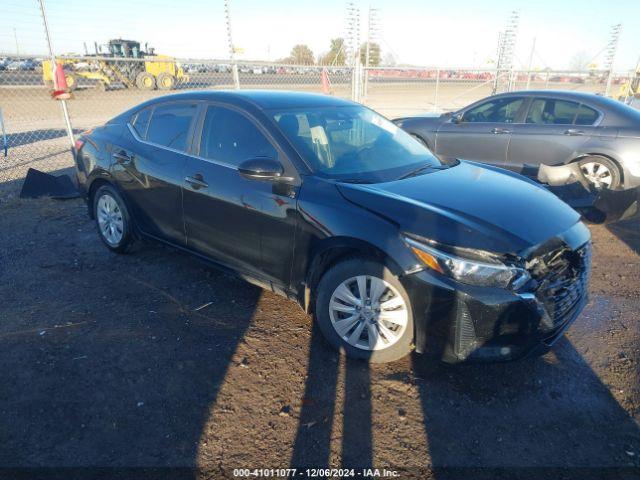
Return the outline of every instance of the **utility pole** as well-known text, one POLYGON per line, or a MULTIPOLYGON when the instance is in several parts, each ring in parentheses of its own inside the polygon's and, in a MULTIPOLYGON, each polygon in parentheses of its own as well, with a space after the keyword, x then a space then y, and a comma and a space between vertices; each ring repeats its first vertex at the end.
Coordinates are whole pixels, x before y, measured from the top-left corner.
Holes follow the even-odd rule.
MULTIPOLYGON (((366 44, 365 61, 364 84, 364 97, 367 98, 368 86, 368 69, 370 66, 370 45, 373 36, 374 38, 378 30, 377 15, 379 10, 370 6, 369 7, 368 16, 367 31, 366 44)), ((380 53, 378 50, 378 57, 380 53)))
POLYGON ((348 2, 346 7, 347 15, 346 21, 348 56, 351 57, 349 62, 352 66, 356 64, 360 54, 360 11, 354 2, 348 2))
MULTIPOLYGON (((504 31, 499 33, 498 44, 498 56, 496 68, 496 74, 493 87, 492 95, 498 92, 501 75, 505 72, 509 72, 509 79, 512 75, 514 47, 517 39, 517 32, 519 20, 519 13, 516 11, 512 11, 508 19, 506 27, 504 31)), ((507 89, 511 89, 510 81, 507 89)))
POLYGON ((361 72, 360 49, 360 10, 352 1, 347 4, 347 26, 348 49, 347 54, 350 60, 347 64, 352 66, 352 93, 351 97, 353 101, 359 101, 361 90, 361 72))
POLYGON ((231 27, 230 15, 230 11, 229 4, 230 0, 225 0, 224 3, 227 32, 230 59, 232 66, 232 71, 234 86, 236 90, 240 88, 238 68, 237 63, 235 57, 235 47, 233 43, 231 27))
POLYGON ((16 28, 13 28, 14 37, 15 41, 16 49, 16 55, 19 59, 20 54, 19 49, 19 45, 16 28))
POLYGON ((613 67, 618 46, 619 39, 622 27, 622 24, 617 24, 612 26, 610 34, 610 39, 606 49, 607 50, 605 63, 607 71, 607 80, 605 92, 605 96, 609 96, 613 77, 613 67))
POLYGON ((526 87, 527 91, 530 87, 531 79, 531 72, 533 59, 535 51, 536 39, 534 36, 533 40, 529 58, 528 60, 527 79, 526 87))
MULTIPOLYGON (((52 77, 55 83, 57 65, 51 40, 47 18, 45 9, 44 0, 38 0, 39 2, 48 47, 51 60, 52 72, 52 77)), ((75 141, 67 106, 65 99, 58 100, 61 105, 68 138, 70 142, 72 152, 75 152, 75 141)))
POLYGON ((376 35, 378 31, 378 17, 379 9, 373 8, 369 5, 368 18, 367 30, 366 47, 366 53, 365 66, 368 68, 370 65, 370 45, 371 41, 376 35))

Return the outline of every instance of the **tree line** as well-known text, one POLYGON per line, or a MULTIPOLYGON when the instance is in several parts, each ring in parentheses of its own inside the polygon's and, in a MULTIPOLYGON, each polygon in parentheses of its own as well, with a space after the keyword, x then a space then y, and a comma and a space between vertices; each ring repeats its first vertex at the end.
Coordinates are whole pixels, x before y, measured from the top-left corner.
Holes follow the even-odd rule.
MULTIPOLYGON (((352 63, 347 57, 347 48, 344 38, 339 37, 331 39, 329 51, 316 56, 309 46, 304 44, 298 44, 293 47, 288 57, 277 60, 280 63, 284 63, 300 65, 315 65, 338 66, 344 66, 352 63)), ((392 55, 388 54, 383 59, 381 55, 381 49, 379 44, 375 42, 369 42, 369 58, 368 65, 373 67, 383 64, 391 66, 395 63, 392 55)), ((360 49, 360 61, 363 65, 367 65, 367 42, 361 44, 360 49)))

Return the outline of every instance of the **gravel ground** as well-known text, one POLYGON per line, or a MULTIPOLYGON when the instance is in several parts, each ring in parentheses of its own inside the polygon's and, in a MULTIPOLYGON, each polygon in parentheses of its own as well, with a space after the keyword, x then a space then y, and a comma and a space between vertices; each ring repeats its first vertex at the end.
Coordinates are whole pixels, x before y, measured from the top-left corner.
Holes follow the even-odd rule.
POLYGON ((592 228, 595 247, 591 302, 563 340, 546 356, 505 364, 450 366, 435 364, 417 355, 389 365, 367 365, 337 357, 312 326, 312 321, 294 303, 213 270, 186 255, 152 244, 139 244, 129 255, 114 255, 102 247, 82 201, 21 200, 6 197, 0 201, 0 457, 0 478, 49 478, 62 471, 61 478, 86 478, 101 471, 108 478, 231 478, 234 468, 339 467, 395 468, 402 478, 637 478, 640 474, 640 292, 640 220, 592 228))

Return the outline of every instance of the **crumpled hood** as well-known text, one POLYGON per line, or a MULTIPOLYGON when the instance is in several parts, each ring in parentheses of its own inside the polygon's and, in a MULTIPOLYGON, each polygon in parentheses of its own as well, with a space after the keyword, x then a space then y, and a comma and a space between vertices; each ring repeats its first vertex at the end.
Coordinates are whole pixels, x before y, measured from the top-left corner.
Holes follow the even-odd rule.
POLYGON ((462 162, 455 167, 401 180, 375 184, 339 184, 338 188, 344 197, 351 202, 397 223, 402 231, 413 233, 445 244, 487 250, 500 253, 516 253, 541 243, 569 229, 580 219, 580 215, 544 188, 519 175, 503 170, 470 162, 462 162))

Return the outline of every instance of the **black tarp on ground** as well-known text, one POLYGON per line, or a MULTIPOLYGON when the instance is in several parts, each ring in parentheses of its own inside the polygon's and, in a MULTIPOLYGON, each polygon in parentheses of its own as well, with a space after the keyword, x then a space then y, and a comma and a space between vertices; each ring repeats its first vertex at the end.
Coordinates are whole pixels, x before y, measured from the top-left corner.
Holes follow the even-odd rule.
POLYGON ((37 198, 45 196, 57 199, 68 199, 82 197, 73 181, 68 175, 55 176, 32 168, 29 168, 20 193, 20 198, 37 198))

